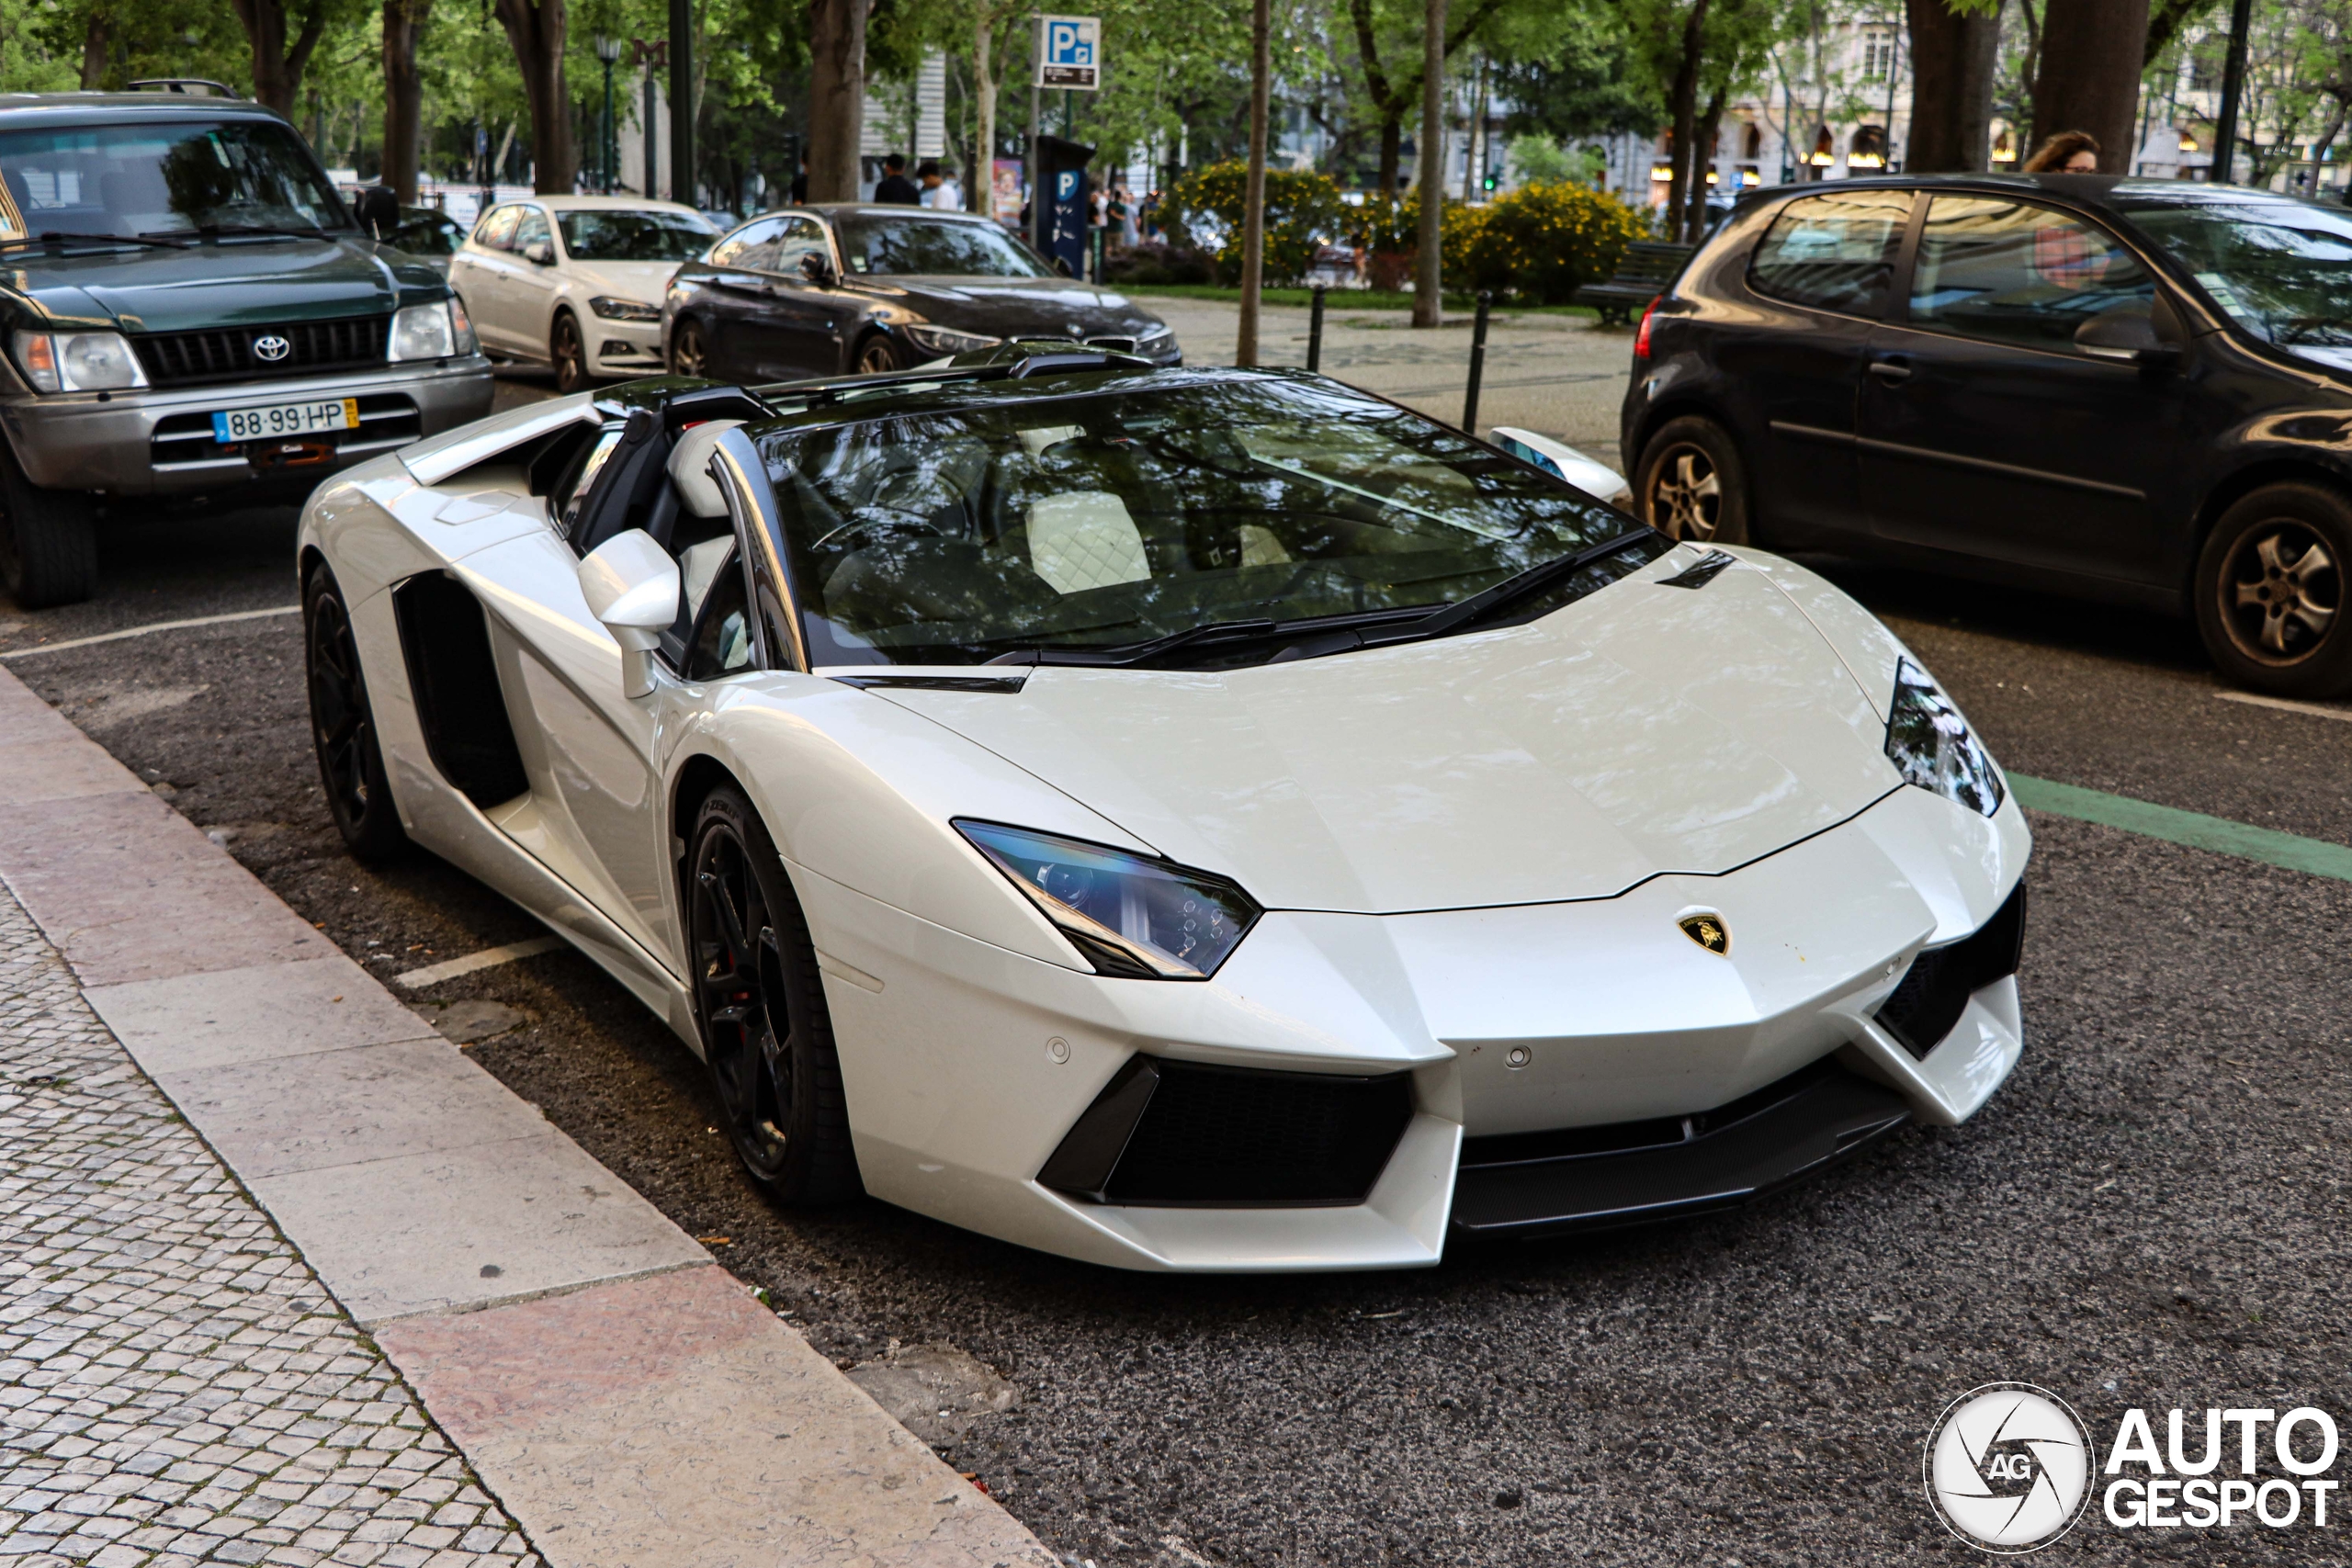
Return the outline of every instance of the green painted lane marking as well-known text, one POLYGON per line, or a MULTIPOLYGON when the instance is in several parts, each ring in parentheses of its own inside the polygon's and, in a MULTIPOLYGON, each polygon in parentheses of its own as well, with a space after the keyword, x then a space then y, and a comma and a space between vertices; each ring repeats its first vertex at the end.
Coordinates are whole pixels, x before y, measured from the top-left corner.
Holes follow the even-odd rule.
POLYGON ((2108 826, 2176 843, 2338 880, 2352 881, 2352 848, 2342 845, 2040 778, 2012 773, 2006 775, 2021 807, 2108 826))

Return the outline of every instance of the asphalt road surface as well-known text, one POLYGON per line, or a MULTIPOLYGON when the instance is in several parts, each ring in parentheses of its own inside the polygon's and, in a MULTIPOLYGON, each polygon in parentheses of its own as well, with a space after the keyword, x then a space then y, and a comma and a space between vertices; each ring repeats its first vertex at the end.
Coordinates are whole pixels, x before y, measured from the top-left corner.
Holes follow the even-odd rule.
MULTIPOLYGON (((2347 964, 2352 886, 2040 814, 2023 987, 2029 1049, 2007 1089, 1962 1129, 1908 1129, 1820 1179, 1735 1214, 1593 1239, 1471 1249, 1419 1274, 1223 1280, 1125 1276, 1024 1252, 869 1201, 819 1215, 776 1210, 737 1173, 695 1058, 614 984, 568 952, 478 972, 417 994, 428 1015, 464 1021, 481 1062, 698 1237, 843 1366, 928 1342, 960 1346, 1019 1386, 1018 1407, 981 1420, 945 1451, 1060 1552, 1111 1564, 1813 1564, 1973 1561, 1921 1501, 1921 1440, 1946 1403, 1985 1381, 2030 1381, 2061 1393, 2103 1434, 2125 1406, 2250 1406, 2352 1409, 2346 1311, 2347 964)), ((430 858, 375 874, 346 859, 325 816, 308 745, 298 617, 282 615, 45 652, 15 651, 133 625, 292 604, 290 513, 121 522, 107 536, 104 598, 40 615, 0 606, 0 656, 358 959, 386 976, 539 934, 531 920, 430 858)), ((2183 625, 1851 569, 1837 573, 1923 655, 2011 771, 2352 844, 2352 722, 2225 700, 2183 625)), ((2340 1562, 2342 1528, 2117 1532, 2092 1516, 2050 1557, 2053 1562, 2340 1562)))

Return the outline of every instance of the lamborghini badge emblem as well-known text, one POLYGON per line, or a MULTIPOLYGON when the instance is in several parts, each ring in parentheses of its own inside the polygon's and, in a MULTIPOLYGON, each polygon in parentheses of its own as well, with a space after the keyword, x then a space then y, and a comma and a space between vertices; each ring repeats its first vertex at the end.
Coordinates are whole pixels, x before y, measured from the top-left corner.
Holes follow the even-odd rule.
POLYGON ((1692 913, 1679 918, 1677 924, 1689 938, 1708 952, 1720 956, 1727 955, 1730 944, 1728 930, 1719 916, 1709 913, 1692 913))

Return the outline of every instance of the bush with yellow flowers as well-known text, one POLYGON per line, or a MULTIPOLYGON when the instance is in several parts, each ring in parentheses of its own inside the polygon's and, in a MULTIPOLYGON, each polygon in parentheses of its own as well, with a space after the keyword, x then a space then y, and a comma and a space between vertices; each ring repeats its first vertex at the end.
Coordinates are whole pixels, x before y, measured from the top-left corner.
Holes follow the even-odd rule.
POLYGON ((1531 183, 1480 208, 1449 203, 1442 226, 1444 278, 1449 290, 1490 290, 1500 299, 1526 305, 1567 303, 1577 288, 1612 275, 1629 242, 1647 236, 1646 215, 1611 195, 1572 183, 1531 183))
MULTIPOLYGON (((1329 176, 1317 171, 1267 170, 1263 281, 1272 286, 1304 279, 1320 244, 1338 238, 1345 227, 1340 190, 1329 176)), ((1214 253, 1219 282, 1236 284, 1240 276, 1247 164, 1229 159, 1186 173, 1170 192, 1170 222, 1186 244, 1214 253)))

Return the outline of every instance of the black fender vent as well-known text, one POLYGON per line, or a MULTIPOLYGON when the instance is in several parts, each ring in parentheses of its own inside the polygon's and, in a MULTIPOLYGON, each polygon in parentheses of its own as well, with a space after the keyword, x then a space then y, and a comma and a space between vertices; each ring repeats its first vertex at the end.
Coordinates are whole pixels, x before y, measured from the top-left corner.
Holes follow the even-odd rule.
POLYGON ((1354 1205, 1363 1201, 1386 1165, 1414 1111, 1408 1072, 1370 1077, 1284 1072, 1217 1066, 1136 1055, 1116 1074, 1067 1135, 1037 1176, 1041 1184, 1092 1201, 1139 1206, 1295 1207, 1354 1205))
POLYGON ((1917 1059, 1923 1060, 1952 1032, 1973 991, 2016 973, 2020 961, 2028 896, 2022 879, 1998 911, 1977 931, 1959 941, 1921 952, 1894 993, 1875 1014, 1877 1021, 1917 1059))
POLYGON ((443 572, 429 572, 409 578, 393 588, 395 614, 413 695, 431 760, 446 780, 479 807, 489 807, 526 793, 529 786, 503 700, 482 607, 469 589, 443 572))

